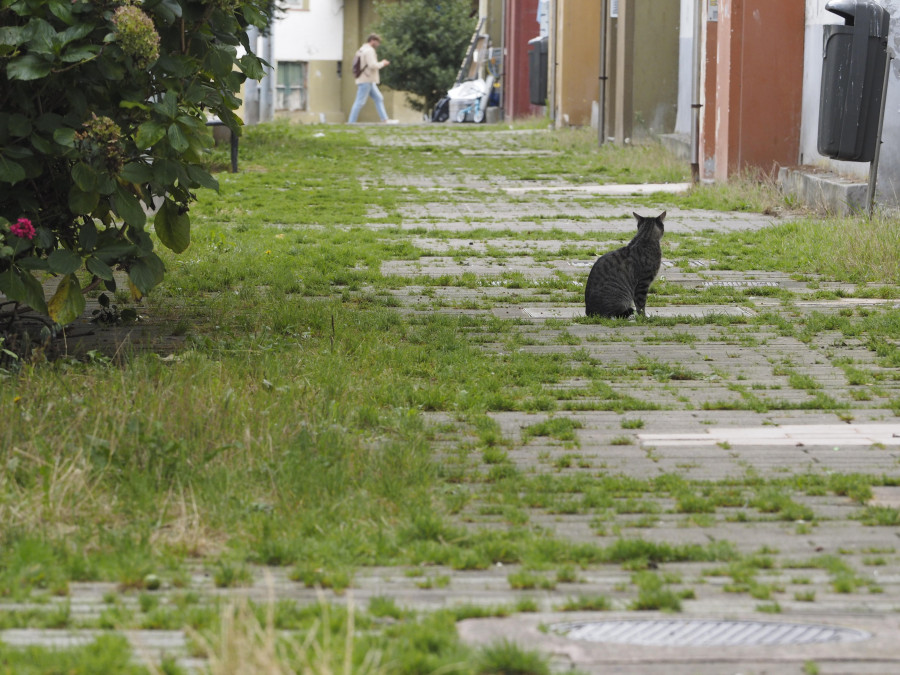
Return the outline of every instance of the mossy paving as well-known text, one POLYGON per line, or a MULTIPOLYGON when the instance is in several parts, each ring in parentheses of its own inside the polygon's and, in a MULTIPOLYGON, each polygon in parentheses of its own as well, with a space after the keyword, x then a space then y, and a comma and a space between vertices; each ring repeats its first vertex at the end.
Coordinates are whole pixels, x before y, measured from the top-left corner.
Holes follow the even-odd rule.
MULTIPOLYGON (((678 269, 677 248, 669 250, 670 262, 649 298, 653 307, 689 306, 719 295, 722 302, 737 301, 752 310, 750 319, 721 317, 715 322, 676 318, 657 325, 653 319, 626 322, 536 321, 515 309, 548 301, 535 289, 554 267, 579 288, 567 291, 569 304, 581 304, 581 271, 569 260, 551 258, 560 245, 496 235, 498 220, 512 233, 530 226, 527 206, 519 205, 515 212, 522 225, 514 225, 505 214, 485 225, 483 207, 470 225, 434 222, 435 211, 407 212, 404 227, 425 223, 430 237, 415 241, 424 251, 458 256, 382 263, 383 272, 422 279, 424 274, 440 279, 428 296, 392 291, 400 303, 426 312, 429 304, 445 312, 455 306, 467 312, 503 307, 513 326, 483 348, 502 357, 510 352, 569 355, 570 378, 541 383, 546 400, 533 411, 490 413, 499 430, 486 444, 473 437, 469 449, 456 452, 454 476, 465 486, 465 506, 456 506, 459 520, 469 527, 502 529, 525 524, 563 538, 608 545, 621 538, 666 542, 730 540, 744 557, 767 545, 771 550, 766 579, 742 586, 709 583, 700 563, 679 564, 695 584, 696 598, 683 603, 693 611, 730 608, 753 611, 760 600, 778 598, 781 612, 812 600, 837 610, 845 598, 818 587, 829 580, 817 577, 813 589, 795 590, 781 564, 792 565, 803 555, 844 555, 879 547, 885 530, 858 524, 864 509, 840 490, 821 496, 796 495, 791 476, 825 477, 833 473, 862 471, 873 475, 860 481, 876 484, 900 473, 898 443, 888 447, 824 447, 798 441, 794 446, 651 447, 636 430, 622 429, 627 417, 641 419, 641 432, 673 431, 700 432, 716 425, 743 426, 869 422, 894 424, 899 379, 873 353, 833 338, 801 333, 809 313, 850 313, 858 319, 866 314, 865 302, 853 305, 840 297, 854 294, 857 286, 824 278, 796 278, 772 271, 709 269, 709 261, 689 260, 689 273, 678 269), (609 504, 591 504, 590 480, 618 474, 648 481, 676 476, 681 483, 675 497, 652 482, 609 504), (521 275, 516 284, 492 293, 454 288, 454 279, 472 271, 480 280, 513 271, 521 275), (877 396, 863 393, 848 364, 878 368, 883 385, 877 396), (531 481, 549 480, 544 496, 523 497, 531 481), (550 484, 582 478, 579 486, 554 492, 550 484), (723 504, 704 494, 721 490, 733 492, 723 504), (533 260, 543 249, 551 253, 549 262, 533 260), (773 493, 753 496, 759 482, 773 493), (503 258, 491 257, 491 250, 503 250, 503 258), (467 227, 466 239, 452 238, 467 227)), ((883 575, 871 574, 853 587, 875 595, 853 603, 880 611, 895 606, 897 579, 886 599, 883 575)), ((620 224, 580 219, 541 221, 570 236, 575 232, 616 238, 620 224)), ((715 215, 691 214, 704 222, 673 231, 702 231, 707 238, 724 229, 715 215)), ((599 242, 571 240, 576 245, 599 248, 599 242)), ((626 201, 612 211, 631 207, 626 201)))

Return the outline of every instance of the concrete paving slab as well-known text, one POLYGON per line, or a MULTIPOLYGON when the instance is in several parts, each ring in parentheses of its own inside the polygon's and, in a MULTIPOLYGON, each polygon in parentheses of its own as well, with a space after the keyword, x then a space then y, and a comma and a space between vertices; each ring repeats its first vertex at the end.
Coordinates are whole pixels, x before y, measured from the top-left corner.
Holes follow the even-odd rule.
POLYGON ((777 427, 725 429, 709 429, 706 433, 690 434, 655 434, 639 433, 638 437, 642 442, 659 446, 691 446, 714 445, 724 443, 731 445, 778 446, 802 447, 807 446, 826 446, 838 449, 842 446, 900 445, 900 423, 895 424, 875 424, 789 425, 777 427))
POLYGON ((647 184, 615 184, 593 185, 562 185, 554 186, 538 185, 522 187, 505 187, 504 190, 512 194, 558 192, 575 192, 607 196, 625 196, 642 195, 658 193, 675 194, 688 191, 692 187, 692 183, 651 183, 647 184))
MULTIPOLYGON (((646 317, 652 317, 675 318, 679 317, 692 318, 698 318, 710 316, 755 316, 755 312, 747 307, 731 305, 678 305, 674 306, 655 306, 646 308, 646 317)), ((569 319, 585 317, 585 309, 581 307, 563 306, 542 306, 538 307, 524 307, 520 310, 524 316, 536 319, 569 319)))

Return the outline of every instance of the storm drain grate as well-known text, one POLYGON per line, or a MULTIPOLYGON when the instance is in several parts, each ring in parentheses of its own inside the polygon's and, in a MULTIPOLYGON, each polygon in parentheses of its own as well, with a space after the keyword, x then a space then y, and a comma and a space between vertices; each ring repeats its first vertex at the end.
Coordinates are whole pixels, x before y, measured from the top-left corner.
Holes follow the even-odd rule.
POLYGON ((553 631, 571 639, 595 642, 656 646, 792 645, 833 642, 853 642, 867 639, 872 636, 865 631, 825 625, 750 621, 672 620, 627 620, 613 621, 556 624, 550 627, 553 631))

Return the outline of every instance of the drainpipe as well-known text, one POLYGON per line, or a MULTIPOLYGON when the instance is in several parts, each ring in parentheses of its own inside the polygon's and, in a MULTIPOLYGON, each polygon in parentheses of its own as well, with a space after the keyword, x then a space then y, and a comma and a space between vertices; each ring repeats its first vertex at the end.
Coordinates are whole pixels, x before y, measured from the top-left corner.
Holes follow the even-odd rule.
POLYGON ((551 125, 555 127, 557 114, 556 105, 556 82, 557 38, 557 22, 558 0, 551 0, 550 11, 549 44, 548 66, 549 70, 548 103, 548 109, 551 125))
POLYGON ((599 72, 598 128, 598 146, 602 146, 606 140, 605 127, 606 90, 608 81, 607 70, 607 61, 606 54, 607 48, 608 10, 608 0, 601 0, 601 21, 600 26, 601 34, 600 49, 599 72))
POLYGON ((500 111, 500 120, 506 120, 505 114, 506 92, 506 74, 509 70, 507 63, 507 53, 506 48, 507 34, 506 36, 507 27, 506 23, 507 19, 507 4, 505 0, 501 4, 501 27, 500 31, 501 39, 500 51, 501 57, 500 84, 501 82, 500 111))
POLYGON ((275 64, 273 56, 274 52, 274 30, 270 29, 267 34, 263 36, 263 58, 272 66, 266 70, 266 74, 260 84, 261 91, 260 98, 260 121, 265 122, 270 121, 274 118, 275 70, 275 64))
POLYGON ((699 151, 700 135, 700 115, 702 104, 701 84, 702 46, 703 10, 702 8, 703 0, 695 0, 694 9, 693 57, 692 61, 693 75, 691 112, 692 116, 691 137, 691 172, 693 184, 699 183, 700 179, 699 151))

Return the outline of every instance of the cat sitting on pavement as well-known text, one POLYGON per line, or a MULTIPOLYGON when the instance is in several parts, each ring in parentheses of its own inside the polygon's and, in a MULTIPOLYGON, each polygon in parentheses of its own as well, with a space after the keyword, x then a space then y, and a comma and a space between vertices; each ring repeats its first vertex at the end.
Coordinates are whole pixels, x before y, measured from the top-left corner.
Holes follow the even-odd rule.
POLYGON ((664 232, 663 221, 666 215, 665 211, 656 217, 645 217, 632 213, 637 220, 637 234, 626 246, 606 253, 595 262, 588 277, 585 290, 586 315, 610 318, 626 318, 635 313, 643 315, 649 288, 657 274, 662 260, 660 241, 664 232))

